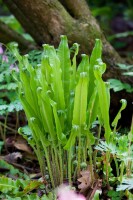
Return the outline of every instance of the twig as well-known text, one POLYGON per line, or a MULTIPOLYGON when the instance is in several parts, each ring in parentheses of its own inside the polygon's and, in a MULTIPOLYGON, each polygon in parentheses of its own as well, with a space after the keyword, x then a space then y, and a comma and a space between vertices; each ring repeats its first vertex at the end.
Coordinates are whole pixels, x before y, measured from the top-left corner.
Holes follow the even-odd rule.
POLYGON ((0 125, 13 132, 14 132, 14 134, 18 133, 18 131, 13 129, 10 127, 9 127, 3 123, 1 122, 0 121, 0 125))

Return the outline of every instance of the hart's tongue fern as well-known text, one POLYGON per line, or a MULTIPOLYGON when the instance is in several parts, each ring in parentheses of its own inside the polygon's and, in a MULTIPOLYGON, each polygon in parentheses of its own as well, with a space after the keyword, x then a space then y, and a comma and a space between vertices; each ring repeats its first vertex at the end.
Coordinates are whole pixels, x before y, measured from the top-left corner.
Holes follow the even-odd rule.
POLYGON ((102 45, 100 40, 96 40, 96 43, 89 61, 89 57, 86 55, 82 55, 82 59, 77 68, 76 61, 76 57, 78 53, 78 44, 74 44, 72 48, 69 49, 66 36, 61 36, 61 41, 57 50, 53 46, 47 45, 43 45, 43 52, 41 61, 35 68, 29 63, 28 56, 21 56, 18 52, 17 48, 14 45, 11 47, 12 51, 19 61, 20 78, 18 81, 18 92, 20 100, 22 104, 28 120, 28 124, 32 132, 32 137, 34 142, 32 146, 36 152, 43 176, 47 173, 49 174, 51 182, 53 188, 62 183, 65 179, 69 178, 69 183, 71 184, 75 176, 78 176, 83 165, 86 166, 90 164, 91 170, 90 169, 92 180, 94 179, 93 172, 92 145, 95 143, 95 138, 90 132, 90 128, 97 117, 105 129, 105 137, 107 144, 110 138, 111 131, 109 123, 109 114, 108 116, 110 102, 109 89, 101 78, 106 66, 101 60, 102 45), (70 57, 70 53, 73 53, 73 57, 71 61, 70 57), (74 159, 78 163, 74 166, 74 159))

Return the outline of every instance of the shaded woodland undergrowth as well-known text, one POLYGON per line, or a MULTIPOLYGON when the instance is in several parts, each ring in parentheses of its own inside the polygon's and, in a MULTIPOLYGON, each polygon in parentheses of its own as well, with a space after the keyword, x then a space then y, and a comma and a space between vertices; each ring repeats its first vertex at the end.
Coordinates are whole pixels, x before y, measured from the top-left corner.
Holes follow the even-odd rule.
MULTIPOLYGON (((119 129, 118 122, 121 117, 122 110, 126 109, 127 100, 121 99, 121 107, 114 120, 110 123, 109 109, 110 105, 110 83, 102 81, 102 75, 106 69, 106 65, 102 60, 102 46, 101 41, 97 39, 90 58, 83 53, 81 61, 78 65, 76 58, 78 54, 79 45, 75 43, 70 49, 68 45, 66 36, 62 36, 58 49, 48 45, 43 45, 44 51, 33 51, 22 57, 14 43, 9 46, 10 51, 4 50, 1 45, 1 72, 0 76, 1 88, 1 103, 0 107, 1 117, 1 158, 0 162, 1 178, 0 183, 1 198, 10 199, 56 199, 57 193, 55 189, 62 183, 66 183, 75 188, 88 199, 106 199, 110 197, 116 199, 124 199, 132 198, 131 190, 133 186, 132 173, 132 157, 133 123, 130 129, 124 130, 119 129), (24 114, 23 108, 26 114, 24 114)), ((131 86, 125 85, 126 89, 132 92, 131 86)), ((116 88, 120 88, 119 84, 116 84, 116 88)), ((130 76, 133 72, 128 72, 130 76)))

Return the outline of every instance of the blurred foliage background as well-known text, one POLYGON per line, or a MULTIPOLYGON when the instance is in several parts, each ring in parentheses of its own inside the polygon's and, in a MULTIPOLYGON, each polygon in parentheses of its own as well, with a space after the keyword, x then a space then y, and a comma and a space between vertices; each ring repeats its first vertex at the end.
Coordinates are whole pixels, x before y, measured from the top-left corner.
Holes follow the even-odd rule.
POLYGON ((91 9, 93 14, 97 19, 98 20, 110 43, 119 51, 120 55, 132 57, 133 55, 133 44, 132 46, 133 40, 133 1, 131 0, 116 1, 106 0, 100 0, 102 1, 94 0, 89 0, 87 1, 91 9))

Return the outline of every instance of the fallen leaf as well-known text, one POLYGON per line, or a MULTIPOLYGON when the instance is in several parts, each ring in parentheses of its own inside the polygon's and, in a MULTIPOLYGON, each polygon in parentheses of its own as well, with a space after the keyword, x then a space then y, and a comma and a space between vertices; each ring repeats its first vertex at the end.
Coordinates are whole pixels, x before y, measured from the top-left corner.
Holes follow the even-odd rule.
POLYGON ((13 137, 15 136, 12 137, 8 137, 6 140, 6 146, 9 147, 15 147, 17 149, 28 153, 31 154, 33 153, 30 147, 27 142, 22 136, 18 135, 17 136, 13 137))
POLYGON ((91 186, 91 181, 92 183, 91 178, 90 171, 86 171, 88 170, 84 171, 81 171, 80 173, 82 177, 81 176, 78 180, 80 183, 78 187, 79 188, 81 193, 84 193, 84 191, 87 191, 85 190, 91 186))
POLYGON ((18 159, 22 159, 22 154, 19 152, 13 152, 15 153, 11 153, 5 156, 3 156, 3 159, 9 163, 16 163, 18 159))
POLYGON ((85 197, 86 195, 86 200, 92 200, 96 191, 101 189, 102 184, 102 180, 100 178, 99 180, 96 174, 93 174, 93 181, 92 179, 90 170, 90 166, 88 166, 87 170, 82 171, 80 172, 81 176, 78 180, 80 183, 78 187, 80 189, 80 193, 84 194, 85 197))
POLYGON ((14 143, 14 147, 20 150, 27 152, 31 154, 32 152, 32 151, 30 147, 27 142, 23 137, 20 136, 16 138, 14 143))

